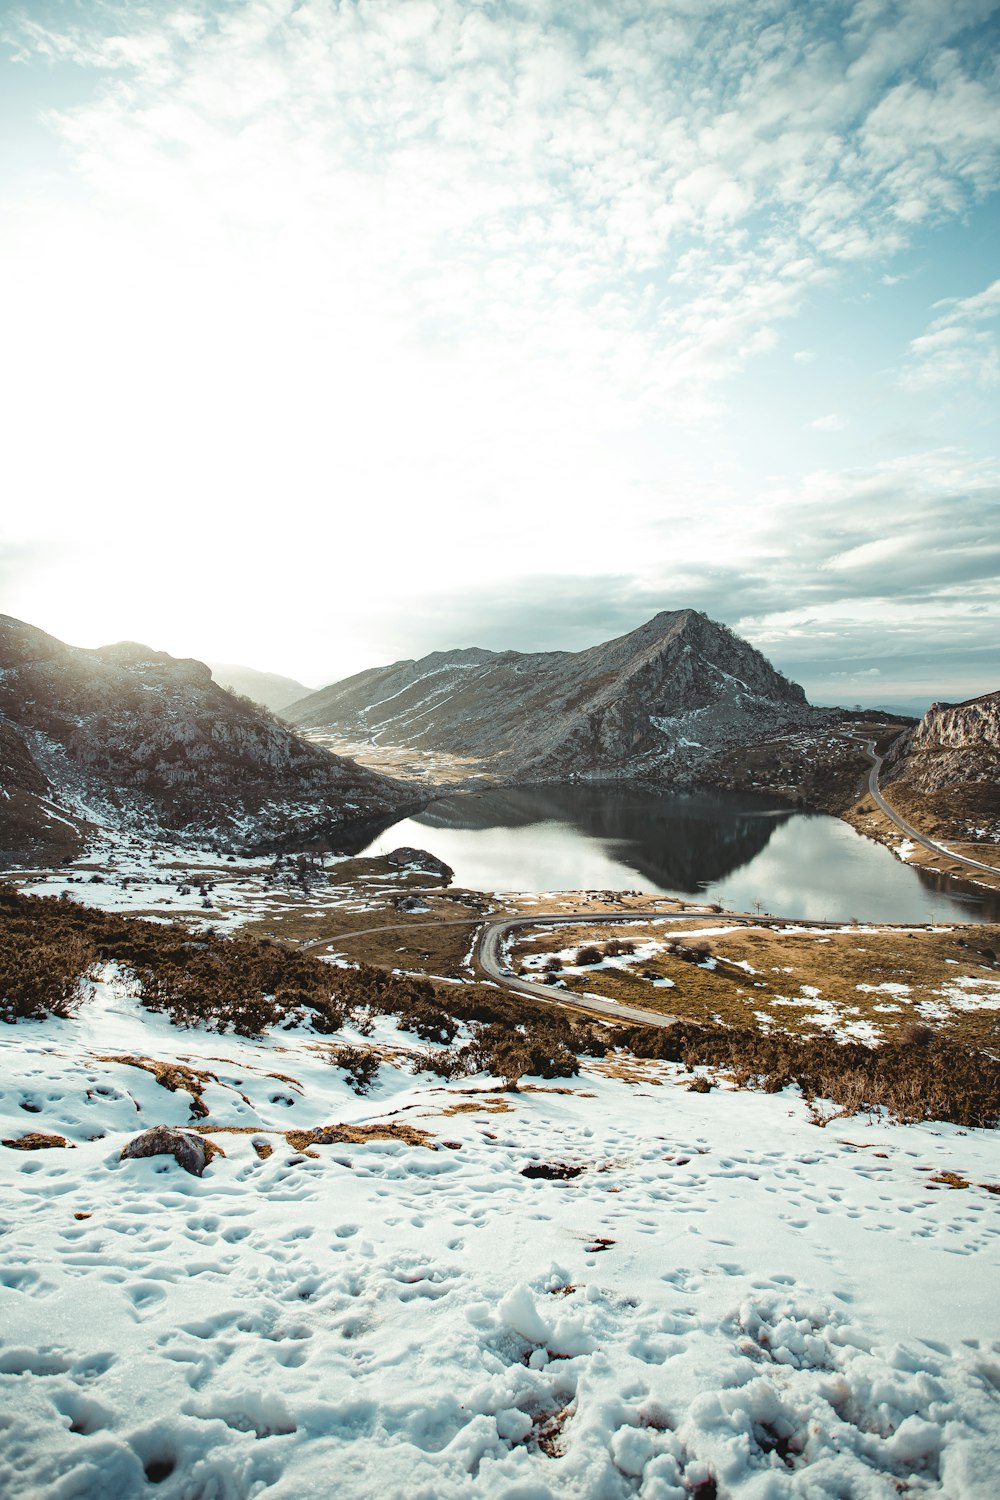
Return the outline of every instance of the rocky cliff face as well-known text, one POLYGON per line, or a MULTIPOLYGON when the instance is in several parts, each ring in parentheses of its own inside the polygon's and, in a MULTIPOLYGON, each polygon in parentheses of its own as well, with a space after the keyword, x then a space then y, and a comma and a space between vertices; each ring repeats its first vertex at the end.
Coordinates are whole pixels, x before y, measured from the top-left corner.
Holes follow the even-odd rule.
POLYGON ((106 824, 187 842, 210 841, 225 848, 275 847, 317 838, 349 843, 351 829, 398 816, 413 796, 392 781, 312 746, 256 705, 234 697, 213 682, 207 666, 127 642, 88 652, 73 648, 22 622, 0 615, 0 765, 6 797, 0 797, 0 845, 11 855, 48 850, 59 822, 78 839, 88 824, 106 824))
POLYGON ((521 781, 669 778, 674 785, 696 780, 699 766, 721 750, 810 722, 818 713, 807 706, 802 689, 779 674, 760 653, 723 626, 692 610, 661 613, 634 632, 583 651, 528 654, 471 649, 440 653, 366 672, 311 695, 285 709, 286 718, 300 727, 327 730, 353 739, 423 748, 485 760, 496 774, 521 781))
POLYGON ((916 789, 929 793, 962 783, 977 783, 1000 786, 1000 691, 958 704, 935 703, 915 727, 899 737, 889 749, 881 778, 886 785, 903 779, 916 789))
POLYGON ((880 779, 893 805, 924 831, 936 837, 984 847, 1000 843, 1000 691, 958 704, 935 703, 918 724, 898 737, 888 749, 880 779))

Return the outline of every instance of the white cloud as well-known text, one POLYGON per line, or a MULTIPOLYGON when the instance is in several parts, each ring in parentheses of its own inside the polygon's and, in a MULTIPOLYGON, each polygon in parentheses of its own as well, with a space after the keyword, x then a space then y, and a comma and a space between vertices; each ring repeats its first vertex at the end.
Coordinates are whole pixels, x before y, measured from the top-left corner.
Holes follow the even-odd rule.
MULTIPOLYGON (((962 212, 997 179, 997 91, 963 29, 991 13, 979 0, 799 6, 782 0, 613 7, 559 0, 478 8, 462 0, 354 2, 113 3, 6 21, 24 68, 71 63, 94 89, 48 117, 65 151, 66 177, 7 204, 0 270, 12 297, 0 350, 0 392, 8 433, 2 458, 8 544, 27 546, 22 602, 68 594, 80 558, 116 579, 114 596, 93 590, 85 603, 98 640, 130 609, 128 632, 160 639, 177 628, 176 579, 194 584, 187 648, 237 660, 258 643, 260 665, 273 664, 274 631, 312 635, 316 656, 295 670, 312 678, 336 648, 349 671, 355 629, 383 639, 373 603, 448 591, 471 574, 498 591, 512 578, 592 576, 595 553, 641 597, 691 587, 711 601, 710 572, 717 564, 755 619, 774 607, 764 574, 826 609, 829 590, 872 587, 863 550, 837 571, 823 564, 870 542, 864 484, 910 505, 918 478, 884 473, 846 486, 858 537, 830 538, 824 506, 843 515, 844 475, 761 495, 744 475, 710 491, 695 516, 679 451, 699 422, 709 424, 704 468, 734 382, 794 330, 790 369, 811 375, 816 332, 797 321, 854 265, 875 281, 918 229, 962 212), (75 549, 43 574, 35 544, 75 549), (271 619, 248 619, 239 599, 271 598, 271 619), (801 505, 817 530, 801 567, 801 505), (674 486, 673 537, 654 531, 674 486), (219 639, 218 616, 236 621, 237 639, 219 639), (672 566, 679 537, 690 565, 672 566)), ((936 310, 912 368, 951 380, 971 368, 992 379, 986 306, 936 310)), ((808 424, 818 432, 845 430, 833 411, 808 424)), ((900 588, 922 587, 911 551, 900 588)))
POLYGON ((812 420, 808 425, 813 430, 824 432, 838 432, 844 430, 848 424, 845 417, 837 413, 830 413, 812 420))
POLYGON ((945 384, 954 385, 972 381, 986 386, 1000 384, 1000 278, 983 291, 964 298, 944 299, 934 306, 943 309, 924 334, 910 342, 910 363, 902 376, 904 386, 913 390, 945 384))

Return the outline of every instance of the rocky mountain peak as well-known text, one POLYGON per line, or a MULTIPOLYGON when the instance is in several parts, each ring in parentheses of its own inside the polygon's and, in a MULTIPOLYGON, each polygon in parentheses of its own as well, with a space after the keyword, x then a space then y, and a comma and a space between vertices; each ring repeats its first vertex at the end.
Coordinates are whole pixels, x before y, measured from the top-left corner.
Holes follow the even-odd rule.
POLYGON ((492 765, 497 774, 516 779, 562 780, 580 776, 602 779, 640 776, 669 762, 675 775, 694 761, 693 751, 718 750, 734 739, 767 732, 809 713, 802 689, 774 669, 764 656, 725 627, 690 609, 662 612, 627 634, 577 652, 493 652, 474 648, 438 653, 361 673, 299 701, 285 712, 300 727, 328 730, 345 738, 471 757, 492 765))

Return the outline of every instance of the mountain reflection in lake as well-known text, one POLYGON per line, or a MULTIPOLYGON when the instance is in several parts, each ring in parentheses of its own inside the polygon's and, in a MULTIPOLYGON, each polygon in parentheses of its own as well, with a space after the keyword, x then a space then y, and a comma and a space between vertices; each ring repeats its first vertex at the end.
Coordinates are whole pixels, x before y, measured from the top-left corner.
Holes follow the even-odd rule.
POLYGON ((440 798, 417 816, 386 829, 364 852, 384 853, 403 844, 427 848, 454 868, 456 885, 486 890, 536 892, 581 889, 629 889, 687 896, 741 910, 754 910, 758 900, 767 912, 798 917, 892 921, 1000 921, 1000 899, 910 867, 836 818, 799 812, 778 800, 718 792, 658 794, 628 789, 565 785, 495 789, 440 798))

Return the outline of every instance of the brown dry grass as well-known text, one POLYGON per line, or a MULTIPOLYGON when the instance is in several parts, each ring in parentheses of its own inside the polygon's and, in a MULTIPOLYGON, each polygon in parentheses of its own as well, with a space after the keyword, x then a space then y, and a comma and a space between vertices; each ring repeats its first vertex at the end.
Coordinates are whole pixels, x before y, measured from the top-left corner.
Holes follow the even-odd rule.
POLYGON ((413 747, 383 744, 373 745, 368 741, 359 741, 319 730, 309 730, 304 734, 307 739, 341 756, 346 756, 360 764, 404 782, 412 782, 424 789, 447 787, 453 790, 475 776, 474 789, 480 789, 487 784, 482 775, 489 763, 482 760, 454 755, 441 751, 422 751, 413 747))
POLYGON ((446 978, 468 978, 470 970, 463 965, 472 943, 473 935, 482 922, 474 917, 461 925, 449 925, 461 918, 461 910, 444 901, 434 901, 432 912, 408 915, 393 908, 381 914, 365 913, 353 914, 341 926, 331 945, 334 950, 343 952, 352 961, 437 975, 446 978), (384 923, 392 924, 396 930, 372 933, 356 939, 346 935, 351 932, 384 923))
POLYGON ((940 931, 898 928, 783 931, 779 928, 731 925, 723 935, 699 937, 700 929, 726 926, 724 916, 691 922, 602 928, 539 929, 541 940, 517 945, 515 966, 528 954, 552 953, 591 941, 601 948, 618 935, 640 943, 649 937, 691 948, 701 944, 718 963, 714 971, 665 952, 653 958, 633 960, 627 969, 592 969, 581 975, 562 974, 570 994, 589 992, 691 1021, 739 1026, 763 1024, 795 1036, 821 1035, 828 1029, 810 1018, 828 1003, 834 1007, 840 1024, 870 1022, 885 1040, 900 1035, 916 1018, 971 1047, 1000 1048, 1000 1009, 959 1010, 940 993, 961 979, 1000 981, 1000 970, 987 955, 1000 952, 1000 929, 994 925, 966 926, 940 931), (909 985, 909 995, 857 989, 858 984, 877 986, 887 983, 909 985), (660 988, 641 976, 644 971, 674 980, 674 988, 660 988), (819 990, 819 1001, 801 994, 802 985, 819 990), (937 1005, 947 1008, 946 1020, 933 1014, 937 1005), (749 974, 737 966, 746 961, 756 972, 749 974))
MULTIPOLYGON (((291 1149, 303 1155, 316 1158, 317 1154, 311 1147, 318 1145, 351 1144, 363 1145, 376 1140, 396 1140, 408 1145, 437 1149, 429 1132, 407 1124, 390 1122, 365 1125, 335 1124, 315 1128, 282 1130, 258 1126, 227 1126, 204 1123, 184 1127, 198 1133, 211 1145, 210 1137, 217 1135, 248 1135, 256 1137, 275 1136, 284 1140, 291 1149)), ((273 1147, 267 1140, 252 1140, 253 1149, 261 1159, 268 1159, 273 1153, 273 1147)), ((220 1147, 214 1146, 215 1153, 225 1155, 220 1147)))
POLYGON ((310 1149, 313 1145, 362 1144, 377 1140, 396 1141, 410 1146, 437 1149, 429 1132, 404 1123, 390 1122, 365 1125, 333 1124, 309 1130, 290 1130, 283 1133, 289 1145, 304 1154, 313 1154, 310 1149))
POLYGON ((443 1116, 453 1116, 464 1113, 488 1113, 492 1114, 510 1111, 510 1104, 503 1099, 487 1098, 479 1102, 460 1102, 444 1108, 436 1112, 443 1116))
POLYGON ((31 1132, 20 1137, 2 1139, 2 1145, 11 1149, 30 1151, 45 1149, 60 1148, 75 1149, 64 1136, 39 1132, 31 1132))
POLYGON ((971 1186, 970 1181, 954 1171, 947 1170, 928 1178, 926 1183, 942 1185, 952 1189, 965 1189, 971 1186))
POLYGON ((191 1113, 197 1117, 203 1117, 209 1113, 202 1099, 203 1088, 210 1082, 218 1082, 217 1076, 206 1070, 194 1069, 178 1062, 165 1062, 144 1056, 125 1054, 96 1054, 97 1061, 115 1063, 136 1068, 150 1073, 159 1085, 173 1092, 182 1091, 188 1092, 192 1097, 191 1113))
MULTIPOLYGON (((883 791, 891 805, 908 821, 928 837, 940 841, 956 852, 983 863, 1000 865, 1000 846, 968 840, 965 830, 966 821, 974 815, 959 802, 951 813, 945 804, 929 800, 894 783, 883 791)), ((840 816, 861 833, 892 848, 897 848, 905 835, 866 794, 840 816)), ((936 871, 956 880, 1000 890, 1000 867, 995 874, 971 869, 917 843, 913 848, 907 862, 911 865, 936 871)))

